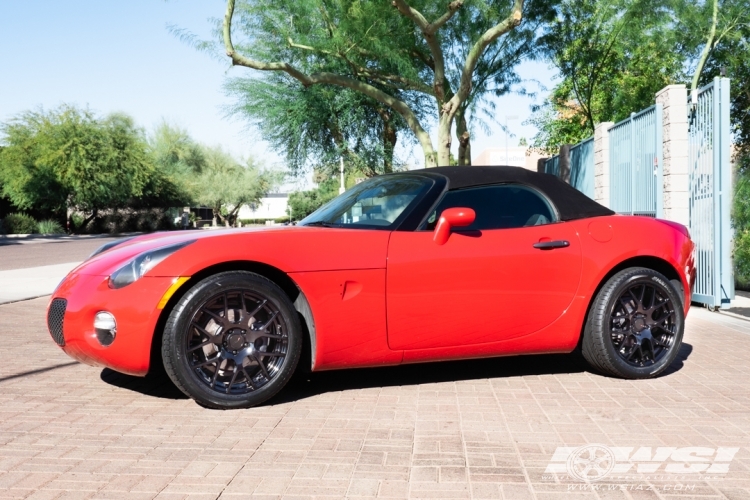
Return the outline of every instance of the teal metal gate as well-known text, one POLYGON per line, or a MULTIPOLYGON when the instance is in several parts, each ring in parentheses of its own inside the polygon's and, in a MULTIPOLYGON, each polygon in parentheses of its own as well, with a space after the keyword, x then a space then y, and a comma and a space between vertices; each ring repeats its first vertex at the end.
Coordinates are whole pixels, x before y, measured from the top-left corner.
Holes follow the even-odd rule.
POLYGON ((594 138, 591 137, 570 148, 569 152, 570 160, 570 184, 584 194, 593 199, 594 197, 594 180, 595 176, 594 169, 594 138))
POLYGON ((662 141, 662 104, 657 104, 638 113, 634 113, 628 118, 609 127, 610 155, 610 208, 617 213, 655 217, 663 217, 663 191, 662 168, 663 164, 662 141))
POLYGON ((561 160, 560 155, 556 155, 545 161, 544 172, 558 177, 569 182, 569 184, 591 198, 594 199, 594 137, 592 136, 575 145, 571 146, 568 150, 568 158, 569 172, 563 173, 560 164, 561 160), (570 179, 564 179, 566 173, 570 179))
POLYGON ((711 308, 727 308, 734 297, 734 281, 731 251, 732 237, 730 219, 733 190, 730 165, 729 78, 715 78, 713 82, 699 90, 695 96, 691 96, 688 101, 689 221, 691 236, 696 246, 695 250, 697 278, 693 296, 693 300, 704 304, 711 308))

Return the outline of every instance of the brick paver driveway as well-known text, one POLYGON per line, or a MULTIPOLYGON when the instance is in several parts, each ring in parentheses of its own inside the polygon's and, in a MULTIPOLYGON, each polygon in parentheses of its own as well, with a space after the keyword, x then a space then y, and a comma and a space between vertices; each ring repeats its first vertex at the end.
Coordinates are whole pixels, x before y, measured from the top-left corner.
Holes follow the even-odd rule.
POLYGON ((239 411, 203 410, 162 379, 138 379, 73 363, 50 340, 44 324, 45 298, 0 307, 0 339, 3 347, 0 368, 0 497, 31 498, 340 498, 344 497, 545 499, 571 496, 578 498, 750 498, 750 322, 695 309, 691 313, 681 358, 668 375, 655 380, 634 382, 611 379, 590 373, 574 356, 538 356, 315 374, 307 380, 300 380, 265 407, 239 411), (558 447, 575 447, 598 442, 610 451, 626 449, 616 462, 638 461, 658 474, 625 476, 608 475, 597 483, 585 484, 566 474, 566 458, 587 459, 585 454, 554 453, 558 447), (711 455, 718 447, 739 447, 726 474, 664 474, 666 467, 706 466, 719 458, 711 455), (672 456, 670 448, 698 447, 672 456), (544 472, 552 460, 562 472, 544 472))

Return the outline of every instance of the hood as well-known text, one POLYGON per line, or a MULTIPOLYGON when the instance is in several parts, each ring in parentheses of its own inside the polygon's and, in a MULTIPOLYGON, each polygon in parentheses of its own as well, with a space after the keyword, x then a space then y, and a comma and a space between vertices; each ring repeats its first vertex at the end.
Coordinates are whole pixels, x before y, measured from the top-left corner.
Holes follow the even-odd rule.
POLYGON ((101 276, 108 276, 142 253, 186 242, 191 243, 175 251, 147 272, 144 276, 160 276, 165 277, 190 276, 208 267, 226 262, 249 261, 267 264, 285 272, 296 272, 347 269, 384 268, 390 231, 299 226, 272 226, 270 227, 153 233, 132 238, 88 259, 72 272, 79 274, 101 276))

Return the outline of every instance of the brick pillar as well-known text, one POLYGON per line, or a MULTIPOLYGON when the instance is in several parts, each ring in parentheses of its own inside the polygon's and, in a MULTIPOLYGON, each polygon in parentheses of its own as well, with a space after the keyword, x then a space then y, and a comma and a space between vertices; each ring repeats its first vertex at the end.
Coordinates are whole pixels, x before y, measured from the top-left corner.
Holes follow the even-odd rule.
POLYGON ((595 179, 594 200, 608 208, 610 205, 610 165, 609 136, 608 129, 615 123, 611 122, 603 122, 596 125, 594 136, 594 165, 595 179))
POLYGON ((656 93, 656 102, 663 105, 663 169, 664 195, 663 200, 664 218, 683 224, 687 226, 689 222, 688 162, 688 148, 687 91, 685 85, 670 85, 656 93))

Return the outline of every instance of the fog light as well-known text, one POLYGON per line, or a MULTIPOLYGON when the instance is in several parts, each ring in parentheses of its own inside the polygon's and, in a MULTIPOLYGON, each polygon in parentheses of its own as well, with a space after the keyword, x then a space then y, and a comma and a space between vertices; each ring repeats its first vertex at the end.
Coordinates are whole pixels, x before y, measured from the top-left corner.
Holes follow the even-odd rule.
POLYGON ((97 313, 94 320, 94 326, 98 340, 104 347, 111 345, 115 338, 116 334, 116 322, 114 316, 108 312, 103 311, 97 313))

